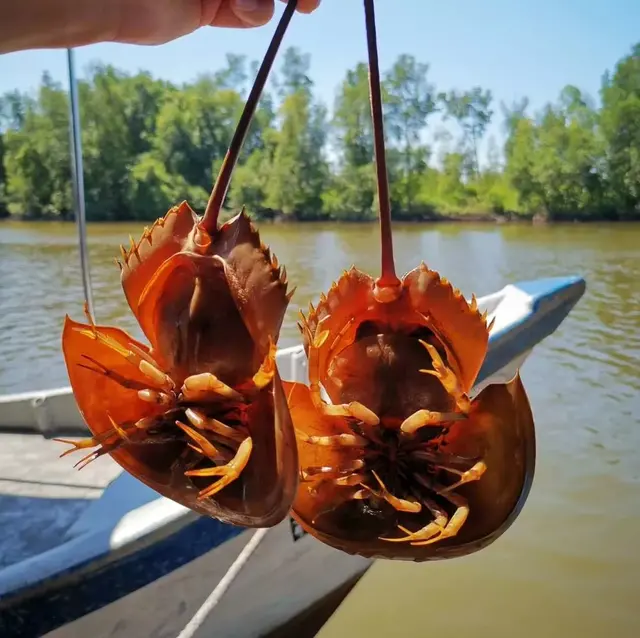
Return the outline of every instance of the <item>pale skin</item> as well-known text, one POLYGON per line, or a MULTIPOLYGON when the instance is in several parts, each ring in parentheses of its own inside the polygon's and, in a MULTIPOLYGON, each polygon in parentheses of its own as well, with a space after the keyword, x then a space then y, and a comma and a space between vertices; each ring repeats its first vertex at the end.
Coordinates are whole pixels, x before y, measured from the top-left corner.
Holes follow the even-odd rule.
MULTIPOLYGON (((30 49, 75 47, 103 42, 113 42, 144 45, 163 44, 188 34, 202 27, 249 28, 263 26, 272 20, 275 11, 274 0, 20 0, 0 0, 0 54, 30 49)), ((298 0, 297 12, 308 14, 316 10, 322 0, 298 0)))

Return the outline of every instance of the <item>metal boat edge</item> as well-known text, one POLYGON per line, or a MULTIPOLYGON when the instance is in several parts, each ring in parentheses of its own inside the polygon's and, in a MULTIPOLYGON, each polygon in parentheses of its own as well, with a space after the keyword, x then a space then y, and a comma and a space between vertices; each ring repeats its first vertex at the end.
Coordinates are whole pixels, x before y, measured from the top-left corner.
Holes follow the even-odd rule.
MULTIPOLYGON (((0 571, 0 635, 38 636, 73 623, 74 628, 101 616, 100 624, 92 625, 91 636, 106 620, 99 611, 116 606, 122 599, 136 595, 209 555, 220 564, 233 560, 252 532, 198 516, 157 494, 126 473, 122 473, 88 509, 57 547, 0 571), (120 504, 110 511, 109 503, 120 504)), ((490 384, 511 379, 538 343, 553 333, 564 320, 585 292, 586 284, 581 277, 559 277, 511 284, 499 291, 478 300, 479 306, 496 319, 490 338, 489 350, 475 388, 476 392, 490 384)), ((260 588, 253 574, 252 603, 277 625, 350 579, 365 572, 371 562, 343 554, 330 577, 325 578, 323 591, 296 592, 299 609, 292 603, 278 616, 268 612, 269 604, 282 599, 283 593, 269 586, 260 588), (265 598, 264 608, 260 604, 260 597, 265 598)), ((335 551, 307 536, 289 519, 269 532, 281 549, 276 561, 279 570, 300 573, 295 562, 323 565, 335 551)), ((35 419, 33 402, 39 397, 45 404, 50 398, 76 410, 70 389, 62 388, 45 393, 31 393, 0 398, 0 424, 13 414, 3 407, 20 405, 35 419)), ((307 381, 306 358, 301 347, 293 347, 278 352, 278 366, 284 379, 307 381)), ((254 558, 252 573, 260 574, 259 555, 254 558)), ((223 605, 216 613, 218 622, 228 609, 223 605)), ((243 630, 236 624, 233 636, 241 636, 243 630)), ((214 571, 211 584, 225 572, 214 571)), ((51 638, 72 635, 54 631, 51 638)), ((220 626, 216 624, 216 635, 224 636, 220 626)), ((247 609, 237 612, 244 616, 247 609)))

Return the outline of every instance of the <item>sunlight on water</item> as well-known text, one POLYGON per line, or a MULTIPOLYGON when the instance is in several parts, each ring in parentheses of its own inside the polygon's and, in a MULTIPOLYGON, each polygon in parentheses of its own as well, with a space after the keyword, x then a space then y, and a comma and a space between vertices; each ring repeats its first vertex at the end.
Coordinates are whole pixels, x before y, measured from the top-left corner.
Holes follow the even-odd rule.
MULTIPOLYGON (((424 565, 384 562, 376 564, 321 633, 320 638, 447 635, 483 637, 562 638, 640 637, 640 616, 637 609, 640 589, 640 413, 640 226, 566 226, 562 227, 427 225, 396 227, 394 240, 399 273, 425 260, 467 294, 487 294, 517 280, 573 274, 586 277, 586 295, 559 330, 539 346, 524 368, 522 378, 530 395, 538 430, 538 469, 529 502, 512 528, 490 548, 471 557, 424 565)), ((82 287, 74 226, 2 224, 0 228, 0 393, 49 388, 69 384, 60 351, 60 333, 65 312, 82 321, 82 287)), ((377 226, 264 226, 262 232, 297 288, 281 337, 281 347, 299 343, 296 315, 330 286, 341 271, 353 265, 378 273, 377 226)), ((141 337, 120 289, 118 268, 113 262, 119 243, 141 234, 138 225, 90 227, 90 252, 97 322, 113 323, 141 337)))

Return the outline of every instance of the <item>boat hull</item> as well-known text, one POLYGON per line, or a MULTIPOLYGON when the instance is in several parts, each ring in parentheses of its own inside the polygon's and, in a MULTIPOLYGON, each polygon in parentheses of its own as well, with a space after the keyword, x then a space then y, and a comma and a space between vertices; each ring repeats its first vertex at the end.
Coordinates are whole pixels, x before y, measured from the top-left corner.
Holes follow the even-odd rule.
MULTIPOLYGON (((230 526, 198 515, 160 496, 126 473, 121 473, 105 491, 63 535, 57 546, 0 571, 0 636, 67 638, 74 636, 175 636, 181 631, 239 555, 255 531, 230 526)), ((264 636, 284 626, 338 589, 354 584, 366 571, 373 561, 339 552, 304 534, 289 518, 267 532, 258 547, 205 622, 198 635, 237 638, 264 636)), ((584 293, 585 283, 579 276, 514 284, 478 300, 480 308, 496 319, 485 360, 474 394, 490 383, 510 381, 538 343, 555 331, 584 293)), ((64 426, 65 410, 69 417, 75 408, 72 395, 59 390, 51 393, 57 405, 46 419, 41 416, 48 394, 35 407, 33 395, 1 399, 11 410, 1 411, 0 426, 47 435, 64 426), (13 425, 1 421, 8 414, 18 415, 13 425), (39 430, 36 411, 47 431, 39 430)), ((306 357, 300 347, 279 351, 278 366, 283 379, 307 381, 306 357)))

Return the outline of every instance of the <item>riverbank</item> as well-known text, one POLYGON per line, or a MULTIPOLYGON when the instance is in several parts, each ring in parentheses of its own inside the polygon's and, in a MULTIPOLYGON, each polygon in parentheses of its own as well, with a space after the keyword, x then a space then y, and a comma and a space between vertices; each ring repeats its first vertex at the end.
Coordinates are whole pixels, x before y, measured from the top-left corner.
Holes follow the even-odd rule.
MULTIPOLYGON (((526 214, 511 212, 500 214, 488 212, 460 213, 440 213, 436 212, 428 215, 394 217, 394 223, 411 224, 440 223, 471 224, 510 224, 533 225, 577 223, 599 223, 640 222, 640 212, 628 214, 575 216, 553 217, 530 213, 526 214)), ((311 224, 368 225, 377 223, 377 218, 359 219, 338 219, 330 217, 306 218, 293 218, 289 216, 275 214, 273 215, 253 215, 255 221, 260 224, 304 225, 311 224)), ((61 223, 74 223, 73 216, 65 217, 58 215, 42 215, 38 216, 8 215, 0 218, 0 224, 9 222, 32 223, 52 222, 61 223)), ((151 217, 147 219, 87 219, 90 224, 137 223, 152 223, 158 217, 151 217)), ((222 223, 236 215, 238 211, 224 210, 219 217, 222 223)))

